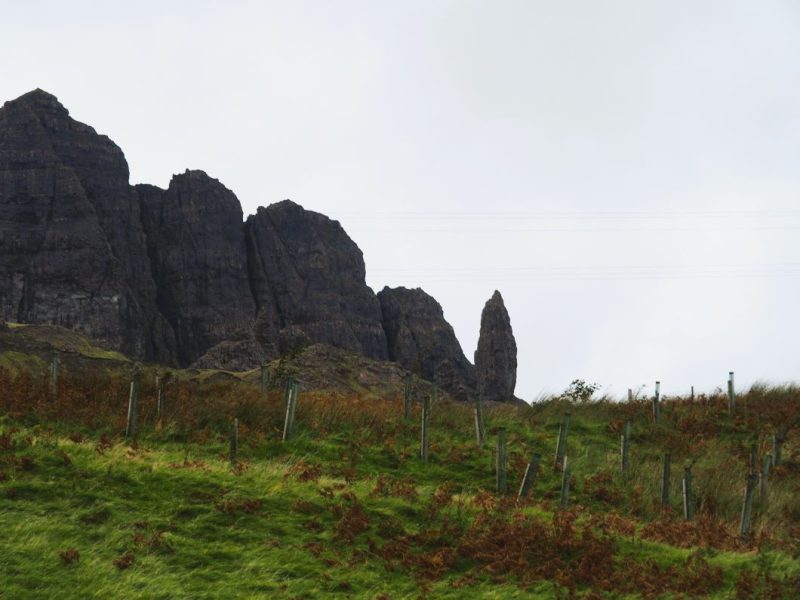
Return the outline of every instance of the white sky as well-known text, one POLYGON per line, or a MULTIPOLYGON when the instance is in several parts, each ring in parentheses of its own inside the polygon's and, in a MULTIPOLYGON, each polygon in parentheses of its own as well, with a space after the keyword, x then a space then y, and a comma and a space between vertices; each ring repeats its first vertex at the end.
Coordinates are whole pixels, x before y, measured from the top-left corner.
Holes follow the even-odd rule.
POLYGON ((503 292, 519 347, 518 395, 527 399, 563 389, 575 377, 597 382, 616 396, 660 378, 664 395, 724 386, 728 370, 736 370, 737 384, 798 379, 800 271, 800 4, 794 0, 551 1, 183 2, 59 2, 0 0, 0 99, 12 99, 38 86, 56 95, 75 117, 114 139, 125 150, 133 181, 167 185, 172 174, 199 167, 235 191, 246 213, 285 197, 339 220, 365 253, 368 283, 377 291, 385 285, 421 286, 439 300, 469 359, 476 348, 481 308, 496 287, 503 292))

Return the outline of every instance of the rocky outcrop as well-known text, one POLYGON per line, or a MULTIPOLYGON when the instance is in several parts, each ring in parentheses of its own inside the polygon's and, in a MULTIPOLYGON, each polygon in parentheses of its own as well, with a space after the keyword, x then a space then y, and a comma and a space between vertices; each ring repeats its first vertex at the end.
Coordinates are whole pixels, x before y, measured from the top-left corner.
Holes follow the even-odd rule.
POLYGON ((474 367, 465 357, 452 327, 444 318, 442 308, 436 300, 421 289, 393 288, 385 287, 378 295, 382 312, 390 359, 423 378, 434 381, 456 399, 466 400, 473 396, 476 388, 476 376, 474 367))
MULTIPOLYGON (((437 302, 420 289, 386 288, 377 296, 366 284, 363 254, 338 222, 286 200, 260 209, 244 222, 239 200, 228 188, 199 170, 175 176, 166 190, 150 185, 130 186, 128 166, 121 150, 107 137, 74 120, 54 96, 37 89, 0 108, 0 320, 63 326, 93 338, 134 358, 174 365, 241 370, 320 344, 381 361, 391 360, 436 384, 457 399, 474 397, 479 380, 437 302)), ((489 310, 492 299, 485 310, 478 353, 481 388, 489 399, 509 399, 513 394, 517 354, 503 302, 489 310)), ((320 356, 327 351, 319 350, 307 356, 320 356)))
POLYGON ((256 336, 268 355, 274 357, 318 342, 361 353, 367 357, 386 360, 388 356, 379 303, 374 293, 365 283, 365 267, 362 252, 347 235, 339 223, 321 214, 306 210, 291 201, 287 200, 259 210, 247 219, 246 226, 249 270, 257 309, 256 336))
POLYGON ((478 391, 482 398, 492 401, 508 401, 514 399, 517 369, 517 349, 508 313, 498 290, 485 304, 481 317, 480 335, 475 356, 475 366, 477 373, 478 391))
MULTIPOLYGON (((170 324, 175 335, 178 364, 191 364, 220 342, 245 337, 252 331, 255 312, 255 304, 249 285, 241 205, 235 195, 217 180, 200 171, 187 171, 183 174, 174 176, 166 191, 150 186, 137 186, 142 206, 142 220, 147 237, 152 272, 156 283, 158 309, 170 324)), ((234 368, 227 362, 217 365, 224 368, 234 368)), ((219 356, 231 355, 227 352, 219 356)))
POLYGON ((252 334, 245 334, 232 339, 222 341, 210 348, 199 358, 191 364, 191 368, 200 369, 222 369, 232 371, 244 371, 252 369, 254 366, 263 364, 267 359, 261 346, 252 334))
POLYGON ((107 138, 73 119, 55 97, 38 89, 4 105, 0 112, 0 287, 0 313, 9 320, 62 325, 105 340, 135 358, 171 359, 169 327, 155 308, 156 287, 151 275, 145 237, 141 225, 138 198, 128 183, 128 168, 121 150, 107 138))

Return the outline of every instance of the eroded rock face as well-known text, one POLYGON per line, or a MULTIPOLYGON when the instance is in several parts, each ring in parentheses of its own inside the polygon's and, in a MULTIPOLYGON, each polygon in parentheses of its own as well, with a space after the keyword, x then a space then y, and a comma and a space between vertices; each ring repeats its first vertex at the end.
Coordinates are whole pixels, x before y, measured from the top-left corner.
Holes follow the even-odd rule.
POLYGON ((131 356, 139 358, 170 359, 170 329, 155 307, 156 288, 151 275, 144 233, 141 226, 138 198, 128 183, 128 167, 121 150, 106 137, 69 117, 68 111, 51 95, 38 89, 4 105, 0 112, 0 282, 0 315, 12 321, 59 324, 107 341, 131 356))
POLYGON ((388 357, 379 304, 374 292, 366 285, 363 255, 338 222, 318 213, 307 211, 293 202, 287 200, 262 208, 247 219, 246 227, 250 275, 257 306, 256 336, 269 356, 275 356, 315 343, 325 343, 336 347, 359 352, 367 357, 384 360, 388 357))
POLYGON ((421 289, 393 288, 385 287, 378 295, 382 312, 390 359, 423 378, 434 381, 457 399, 466 400, 473 396, 476 386, 475 369, 465 357, 452 327, 444 318, 442 308, 436 300, 421 289))
POLYGON ((496 290, 493 295, 486 303, 482 312, 479 342, 475 355, 475 364, 478 382, 478 391, 484 399, 494 401, 508 401, 513 399, 516 382, 517 366, 517 349, 508 313, 500 293, 496 290))
MULTIPOLYGON (((158 308, 173 328, 176 340, 178 363, 191 364, 220 342, 245 337, 252 330, 255 313, 255 304, 249 285, 241 204, 235 195, 217 180, 200 171, 188 171, 174 177, 166 191, 150 186, 136 186, 142 202, 142 220, 146 232, 153 276, 156 283, 158 308)), ((217 352, 216 356, 230 356, 217 352)))
MULTIPOLYGON (((55 97, 38 89, 0 108, 0 320, 59 325, 81 332, 133 357, 174 365, 245 370, 286 353, 320 343, 380 360, 393 360, 462 400, 475 396, 477 373, 465 356, 437 301, 419 289, 385 288, 378 296, 366 285, 363 255, 338 222, 286 200, 260 209, 243 223, 241 206, 233 192, 201 171, 188 171, 173 178, 167 190, 148 185, 131 186, 124 154, 109 138, 72 119, 55 97)), ((480 350, 484 386, 499 398, 513 393, 516 364, 508 316, 500 301, 501 313, 484 314, 480 350)))

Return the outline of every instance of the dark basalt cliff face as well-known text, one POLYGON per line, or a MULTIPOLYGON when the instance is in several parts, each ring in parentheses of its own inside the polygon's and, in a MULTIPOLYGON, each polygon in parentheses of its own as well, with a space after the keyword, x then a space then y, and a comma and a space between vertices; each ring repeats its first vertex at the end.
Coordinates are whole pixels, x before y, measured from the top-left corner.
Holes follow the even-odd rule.
POLYGON ((477 349, 475 353, 475 365, 478 377, 478 391, 484 399, 495 401, 507 401, 513 399, 517 372, 517 349, 508 313, 500 293, 496 290, 492 297, 485 304, 481 317, 480 335, 477 349))
POLYGON ((92 128, 74 121, 53 96, 38 89, 0 108, 0 282, 0 310, 5 318, 22 322, 59 324, 106 340, 132 356, 168 360, 173 353, 168 324, 156 309, 156 287, 151 275, 145 236, 141 224, 138 197, 128 183, 128 167, 121 150, 106 137, 98 135, 92 128))
MULTIPOLYGON (((472 398, 479 381, 436 301, 421 290, 385 289, 377 296, 366 284, 363 255, 338 222, 287 201, 261 208, 244 222, 241 206, 233 192, 200 170, 174 176, 167 190, 149 185, 130 186, 128 166, 121 150, 107 137, 72 119, 55 97, 38 89, 0 107, 0 320, 65 326, 98 339, 136 359, 186 366, 248 369, 280 355, 321 342, 375 359, 393 360, 462 399, 472 398)), ((513 377, 509 388, 510 360, 482 361, 483 387, 502 386, 491 397, 503 398, 513 391, 513 377)), ((506 339, 494 334, 486 339, 506 339)))
MULTIPOLYGON (((158 309, 170 324, 175 335, 177 359, 180 364, 192 364, 216 345, 235 338, 246 339, 253 327, 255 306, 249 283, 244 237, 242 209, 236 196, 219 182, 200 171, 187 171, 181 175, 175 175, 166 191, 150 186, 137 186, 142 205, 142 221, 146 234, 153 277, 156 283, 158 309)), ((255 355, 252 362, 259 362, 255 355)))
POLYGON ((362 253, 338 223, 321 214, 305 210, 293 202, 287 200, 259 210, 246 221, 247 245, 251 280, 258 310, 256 336, 271 357, 318 342, 361 353, 370 358, 388 359, 386 339, 382 326, 380 306, 374 292, 365 284, 365 267, 362 253))
POLYGON ((444 318, 442 307, 435 299, 420 289, 394 288, 385 287, 378 295, 381 307, 388 345, 390 359, 423 378, 434 381, 457 399, 467 400, 473 396, 476 386, 476 376, 474 367, 465 357, 452 327, 444 318))

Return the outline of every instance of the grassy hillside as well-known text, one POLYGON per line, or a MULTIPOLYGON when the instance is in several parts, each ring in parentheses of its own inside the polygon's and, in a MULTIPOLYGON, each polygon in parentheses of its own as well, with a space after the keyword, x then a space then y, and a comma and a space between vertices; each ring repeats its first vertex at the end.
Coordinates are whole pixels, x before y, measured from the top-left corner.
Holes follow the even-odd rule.
POLYGON ((41 371, 0 369, 0 594, 0 598, 315 598, 319 597, 398 598, 708 597, 725 598, 796 598, 800 581, 800 431, 789 429, 782 462, 771 474, 766 509, 756 493, 753 536, 743 541, 737 533, 751 445, 755 441, 760 465, 772 438, 800 415, 800 389, 758 387, 740 395, 734 417, 729 414, 723 396, 665 400, 661 423, 654 425, 649 402, 583 401, 576 391, 532 407, 487 407, 488 445, 477 448, 471 407, 440 400, 432 406, 429 463, 419 460, 419 401, 409 421, 402 418, 402 398, 301 391, 294 438, 280 441, 285 407, 281 390, 262 394, 246 381, 175 377, 167 390, 165 413, 156 419, 154 371, 142 372, 139 430, 135 440, 124 439, 129 379, 125 374, 100 367, 63 372, 54 398, 41 371), (557 432, 565 411, 572 413, 566 452, 573 477, 566 511, 559 508, 560 473, 552 466, 557 432), (508 494, 495 493, 494 446, 499 427, 508 430, 508 494), (532 452, 542 454, 542 468, 529 500, 517 503, 515 491, 532 452), (686 523, 680 509, 680 478, 687 463, 693 464, 696 517, 686 523), (661 460, 665 449, 673 452, 670 510, 660 508, 661 460), (619 471, 619 436, 628 417, 633 420, 630 470, 619 471), (233 417, 239 420, 238 463, 230 463, 229 434, 233 417))

